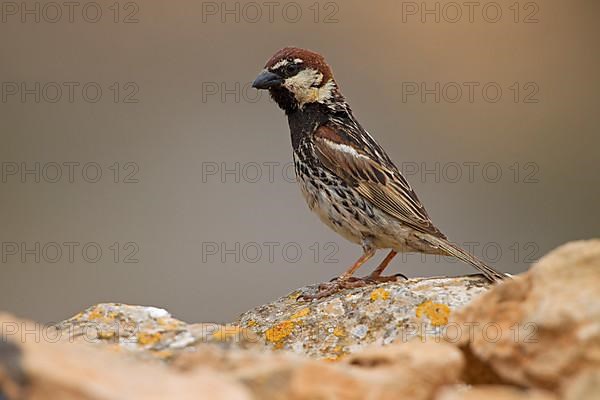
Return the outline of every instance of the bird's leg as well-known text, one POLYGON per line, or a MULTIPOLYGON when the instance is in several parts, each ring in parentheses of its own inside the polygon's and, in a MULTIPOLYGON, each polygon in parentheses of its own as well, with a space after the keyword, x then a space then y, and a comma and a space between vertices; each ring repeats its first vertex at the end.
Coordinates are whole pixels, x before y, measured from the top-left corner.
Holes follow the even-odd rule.
POLYGON ((399 275, 407 279, 404 275, 400 274, 386 277, 382 277, 381 275, 395 256, 398 254, 396 250, 391 250, 390 252, 380 264, 371 274, 364 278, 366 281, 375 282, 384 282, 395 281, 399 275))
POLYGON ((329 283, 319 285, 319 291, 315 296, 305 295, 301 296, 301 298, 307 300, 320 299, 331 295, 345 289, 360 287, 364 286, 368 283, 361 279, 352 280, 352 275, 365 263, 375 255, 375 249, 367 246, 363 246, 364 252, 362 256, 346 271, 335 280, 329 283))
POLYGON ((371 248, 365 248, 363 255, 345 272, 337 279, 337 282, 346 282, 350 281, 354 273, 358 269, 371 258, 375 255, 375 249, 371 248))

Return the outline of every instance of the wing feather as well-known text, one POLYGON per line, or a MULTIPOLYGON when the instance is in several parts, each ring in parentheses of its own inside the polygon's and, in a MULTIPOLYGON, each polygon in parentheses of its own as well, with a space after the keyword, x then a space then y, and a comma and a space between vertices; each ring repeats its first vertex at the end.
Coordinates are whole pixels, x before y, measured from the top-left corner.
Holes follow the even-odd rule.
MULTIPOLYGON (((379 161, 375 154, 370 154, 358 147, 351 135, 345 134, 327 125, 323 125, 316 130, 314 137, 314 146, 316 155, 323 165, 353 188, 373 205, 397 219, 419 231, 441 237, 445 237, 432 223, 425 209, 408 183, 385 154, 384 160, 379 161)), ((379 148, 375 150, 383 154, 383 149, 379 148)))

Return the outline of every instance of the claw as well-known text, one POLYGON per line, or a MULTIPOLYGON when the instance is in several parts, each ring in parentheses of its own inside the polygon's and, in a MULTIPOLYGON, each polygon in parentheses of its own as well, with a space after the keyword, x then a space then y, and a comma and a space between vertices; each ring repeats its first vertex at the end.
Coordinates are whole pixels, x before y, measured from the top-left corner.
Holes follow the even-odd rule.
POLYGON ((336 278, 328 283, 324 283, 320 284, 318 288, 318 292, 314 295, 304 294, 298 297, 298 300, 302 300, 309 301, 321 299, 327 297, 344 290, 357 288, 366 286, 370 283, 363 278, 349 277, 351 278, 342 279, 336 278))
POLYGON ((398 280, 398 278, 401 278, 408 281, 408 277, 400 273, 397 274, 389 276, 376 276, 370 275, 363 278, 362 279, 371 283, 381 283, 394 282, 398 280))

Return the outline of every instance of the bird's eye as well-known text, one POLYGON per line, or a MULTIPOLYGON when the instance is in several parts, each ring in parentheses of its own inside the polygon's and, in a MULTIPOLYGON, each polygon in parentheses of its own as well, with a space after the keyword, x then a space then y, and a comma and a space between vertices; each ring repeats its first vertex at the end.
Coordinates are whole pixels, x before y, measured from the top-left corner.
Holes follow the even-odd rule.
POLYGON ((300 71, 300 65, 295 63, 291 63, 293 64, 288 64, 285 68, 285 70, 286 74, 290 76, 294 75, 300 71))

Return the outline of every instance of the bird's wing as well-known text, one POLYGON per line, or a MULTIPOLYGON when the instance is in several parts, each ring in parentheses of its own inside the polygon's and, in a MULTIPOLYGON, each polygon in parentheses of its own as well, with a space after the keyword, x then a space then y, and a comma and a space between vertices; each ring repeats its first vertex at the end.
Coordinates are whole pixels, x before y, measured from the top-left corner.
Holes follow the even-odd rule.
MULTIPOLYGON (((379 146, 373 150, 370 146, 358 146, 356 135, 350 135, 343 132, 337 127, 321 125, 314 134, 314 141, 315 153, 323 165, 353 188, 373 205, 411 227, 419 231, 441 237, 445 237, 432 223, 425 209, 408 183, 379 146)), ((369 137, 370 141, 374 143, 373 139, 369 137)))

